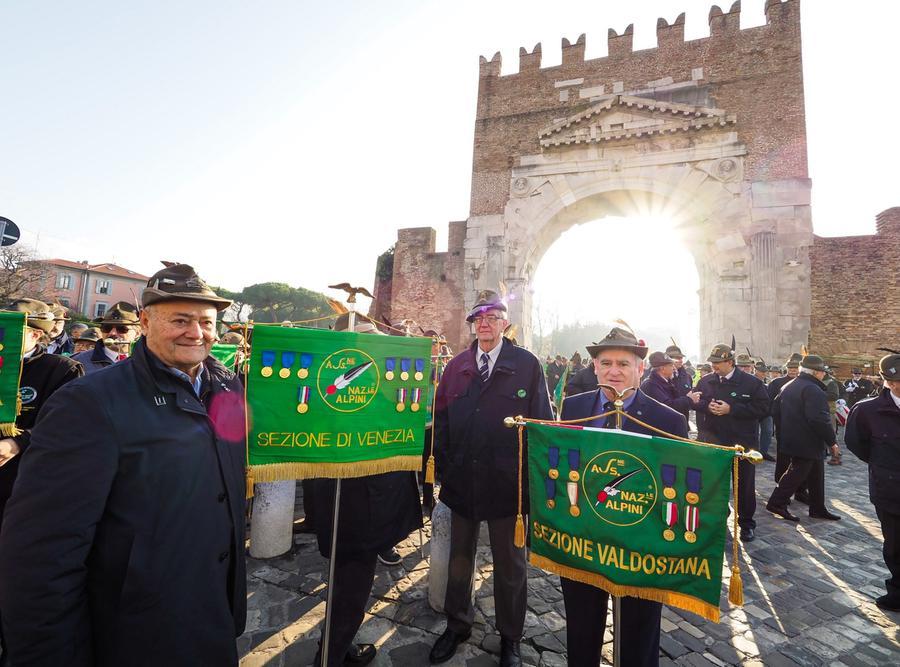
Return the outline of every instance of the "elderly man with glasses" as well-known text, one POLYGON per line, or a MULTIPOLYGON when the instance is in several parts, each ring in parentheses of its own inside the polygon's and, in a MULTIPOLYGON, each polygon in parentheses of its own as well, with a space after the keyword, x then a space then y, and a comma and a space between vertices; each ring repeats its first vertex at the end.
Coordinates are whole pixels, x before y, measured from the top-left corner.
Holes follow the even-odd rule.
MULTIPOLYGON (((527 578, 525 549, 514 546, 514 533, 518 503, 518 442, 516 430, 504 427, 504 417, 519 415, 541 419, 552 419, 551 406, 541 362, 532 354, 502 336, 508 324, 506 305, 495 291, 482 291, 466 320, 474 325, 475 342, 448 363, 436 393, 434 417, 435 449, 438 476, 441 480, 440 500, 451 509, 450 560, 444 609, 448 625, 429 655, 433 665, 451 660, 460 644, 469 638, 475 616, 472 600, 472 581, 477 540, 482 520, 488 523, 494 570, 493 581, 497 628, 501 639, 500 667, 521 666, 520 643, 524 628, 527 578)), ((527 507, 527 495, 522 506, 527 507)))
POLYGON ((89 374, 108 367, 117 362, 128 358, 130 346, 138 338, 140 322, 137 309, 134 305, 124 302, 117 302, 103 316, 95 320, 99 325, 101 334, 93 349, 73 355, 73 359, 80 362, 84 367, 85 373, 89 374))

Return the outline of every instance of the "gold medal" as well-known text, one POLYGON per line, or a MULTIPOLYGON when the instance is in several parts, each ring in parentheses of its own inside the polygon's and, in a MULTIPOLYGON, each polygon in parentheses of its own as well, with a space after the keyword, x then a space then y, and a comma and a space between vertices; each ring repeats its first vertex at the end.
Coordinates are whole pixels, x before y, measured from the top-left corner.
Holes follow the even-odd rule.
POLYGON ((405 409, 405 404, 403 403, 398 403, 396 406, 397 413, 398 412, 403 412, 405 409))
POLYGON ((273 369, 270 367, 265 367, 261 369, 261 375, 266 378, 271 377, 273 373, 273 369))
POLYGON ((548 476, 549 478, 554 480, 558 479, 559 475, 559 471, 557 469, 553 468, 548 470, 548 476))
POLYGON ((675 538, 675 534, 673 530, 666 528, 668 529, 664 530, 663 535, 664 539, 668 541, 673 541, 675 538))
POLYGON ((408 380, 410 374, 406 371, 402 371, 400 375, 400 380, 404 381, 408 380))
POLYGON ((390 381, 394 379, 394 372, 390 370, 389 370, 385 372, 385 376, 384 376, 386 380, 390 381))
POLYGON ((576 505, 572 505, 574 506, 570 506, 569 510, 570 514, 574 517, 578 517, 580 514, 580 510, 578 506, 576 505))
POLYGON ((573 470, 569 472, 568 477, 570 481, 574 482, 578 482, 580 478, 578 471, 573 470))
POLYGON ((0 350, 1 352, 4 348, 4 346, 1 342, 0 344, 0 350))
POLYGON ((301 414, 305 414, 308 410, 309 408, 308 404, 303 403, 305 404, 298 404, 297 408, 297 412, 301 414))
POLYGON ((309 373, 308 369, 304 368, 300 368, 297 372, 297 377, 300 379, 304 379, 308 377, 309 373))
POLYGON ((283 379, 285 379, 289 377, 291 372, 289 368, 281 368, 279 372, 279 377, 283 379))
POLYGON ((418 412, 420 408, 419 404, 417 403, 412 403, 410 407, 411 411, 414 412, 418 412))
POLYGON ((556 504, 554 499, 549 499, 546 501, 546 505, 548 509, 554 509, 556 504))
POLYGON ((692 531, 687 531, 684 535, 685 540, 689 543, 693 544, 696 540, 697 539, 695 533, 691 532, 692 531))
POLYGON ((698 494, 691 492, 687 492, 685 495, 685 499, 688 503, 692 504, 696 504, 699 500, 698 494))
POLYGON ((414 375, 414 377, 416 381, 422 381, 424 376, 423 373, 417 371, 414 375))
POLYGON ((666 499, 671 500, 675 498, 677 494, 674 488, 668 487, 664 487, 663 494, 666 499))

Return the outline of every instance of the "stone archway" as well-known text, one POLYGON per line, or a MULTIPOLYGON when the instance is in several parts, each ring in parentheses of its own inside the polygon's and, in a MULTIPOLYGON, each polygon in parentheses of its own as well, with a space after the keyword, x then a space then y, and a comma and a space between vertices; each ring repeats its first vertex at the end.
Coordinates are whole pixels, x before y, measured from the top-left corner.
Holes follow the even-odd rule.
POLYGON ((606 215, 657 212, 670 216, 695 261, 700 281, 701 347, 732 339, 768 360, 782 360, 808 340, 811 308, 809 250, 813 242, 804 117, 799 5, 796 0, 765 0, 766 25, 740 30, 740 1, 725 14, 716 6, 709 13, 710 37, 684 41, 684 17, 657 21, 657 48, 632 52, 633 27, 620 34, 609 30, 608 56, 585 61, 585 35, 573 43, 562 39, 562 65, 541 69, 541 46, 520 50, 518 74, 501 75, 501 55, 481 59, 475 132, 470 217, 463 223, 451 223, 448 253, 434 253, 434 230, 400 229, 395 255, 390 309, 393 317, 415 316, 437 326, 457 347, 472 339, 461 317, 481 289, 496 289, 501 280, 511 290, 511 318, 521 326, 521 341, 530 343, 530 281, 541 255, 566 228, 606 215))

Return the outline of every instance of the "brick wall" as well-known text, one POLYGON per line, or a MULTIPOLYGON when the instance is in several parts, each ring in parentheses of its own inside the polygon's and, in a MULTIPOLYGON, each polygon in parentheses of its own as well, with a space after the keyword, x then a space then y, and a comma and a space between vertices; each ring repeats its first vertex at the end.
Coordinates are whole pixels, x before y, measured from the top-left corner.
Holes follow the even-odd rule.
POLYGON ((876 235, 826 238, 816 237, 810 254, 812 305, 811 314, 810 350, 831 359, 842 375, 848 374, 849 366, 880 358, 885 353, 876 351, 877 347, 900 348, 900 273, 897 269, 900 264, 900 207, 893 207, 876 216, 876 235))
POLYGON ((657 48, 632 52, 633 29, 630 25, 621 35, 610 29, 608 37, 609 56, 584 61, 585 39, 583 35, 574 45, 563 39, 562 65, 540 69, 541 47, 520 50, 520 73, 502 77, 500 53, 491 60, 481 59, 475 135, 470 215, 500 214, 509 196, 510 170, 520 156, 541 153, 537 132, 557 119, 572 115, 591 104, 589 90, 596 95, 629 92, 722 108, 737 115, 740 140, 748 147, 746 179, 756 181, 807 177, 805 125, 802 78, 799 0, 766 0, 766 25, 740 30, 740 1, 726 15, 714 6, 709 15, 710 37, 684 42, 684 15, 679 16, 671 26, 662 18, 657 23, 657 48), (689 85, 678 89, 679 81, 689 85))
MULTIPOLYGON (((425 329, 433 329, 446 335, 455 352, 468 341, 465 332, 463 294, 463 271, 464 259, 463 246, 466 230, 466 221, 450 222, 447 252, 435 252, 437 234, 433 228, 411 228, 399 230, 394 253, 393 273, 390 286, 390 316, 393 322, 410 317, 425 329)), ((388 286, 378 286, 383 291, 388 286)))

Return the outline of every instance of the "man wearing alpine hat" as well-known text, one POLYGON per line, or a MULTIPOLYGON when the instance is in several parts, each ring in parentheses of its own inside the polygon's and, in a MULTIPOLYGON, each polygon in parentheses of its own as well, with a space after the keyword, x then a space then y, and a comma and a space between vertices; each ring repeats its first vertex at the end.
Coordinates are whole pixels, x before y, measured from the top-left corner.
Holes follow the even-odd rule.
POLYGON ((74 344, 73 340, 65 330, 65 324, 69 320, 67 309, 58 303, 50 306, 51 311, 54 316, 54 325, 47 335, 49 341, 46 347, 48 353, 68 356, 72 354, 74 350, 74 344))
POLYGON ((663 352, 656 351, 650 354, 649 363, 651 370, 650 374, 640 387, 643 393, 672 408, 689 420, 690 412, 699 400, 701 394, 690 391, 683 395, 675 385, 676 379, 676 372, 675 361, 663 352))
POLYGON ((779 480, 766 505, 766 509, 776 515, 793 522, 800 520, 788 510, 789 499, 802 487, 808 488, 809 517, 839 521, 839 516, 831 513, 825 506, 824 469, 823 456, 827 448, 835 456, 839 449, 828 406, 823 380, 826 374, 826 366, 821 356, 807 355, 800 363, 800 372, 797 378, 785 385, 773 403, 772 412, 778 416, 780 427, 779 451, 789 458, 788 468, 779 480))
POLYGON ((672 359, 674 363, 674 374, 672 380, 672 384, 677 388, 679 396, 685 396, 690 392, 693 386, 693 374, 685 367, 684 360, 685 358, 683 353, 677 345, 673 343, 673 345, 667 347, 665 351, 666 356, 672 359))
MULTIPOLYGON (((445 604, 447 626, 430 651, 430 661, 435 664, 450 661, 460 643, 469 638, 476 613, 472 605, 472 581, 479 530, 482 520, 488 523, 494 569, 493 587, 498 632, 501 639, 500 667, 521 666, 520 642, 523 635, 526 612, 527 579, 526 550, 513 544, 518 503, 518 441, 516 429, 505 428, 504 418, 517 415, 546 420, 553 419, 542 363, 530 352, 513 344, 502 335, 508 325, 506 305, 497 293, 487 289, 479 294, 466 320, 474 325, 476 340, 448 363, 435 395, 434 426, 436 472, 441 481, 440 500, 451 509, 450 555, 445 604)), ((529 507, 526 494, 522 507, 529 507)))
POLYGON ((900 353, 894 352, 880 359, 879 366, 880 374, 884 381, 884 388, 879 396, 860 401, 852 408, 847 421, 844 440, 847 448, 868 465, 869 477, 869 496, 881 524, 883 536, 883 557, 890 576, 885 582, 887 593, 875 600, 876 605, 883 610, 900 611, 900 446, 900 353))
MULTIPOLYGON (((702 411, 704 415, 704 431, 700 439, 723 445, 740 445, 747 449, 758 449, 759 423, 769 412, 770 405, 766 387, 758 378, 735 367, 735 353, 728 344, 718 344, 713 347, 707 361, 712 364, 714 373, 701 378, 696 388, 702 394, 697 407, 698 414, 702 411)), ((756 523, 754 517, 756 507, 755 488, 755 468, 750 461, 740 458, 738 470, 738 521, 740 528, 740 539, 744 542, 752 541, 755 537, 756 523)))
POLYGON ((76 354, 72 357, 84 365, 86 374, 90 374, 108 367, 127 358, 130 346, 138 336, 140 324, 137 308, 133 305, 126 302, 117 302, 106 311, 103 316, 97 318, 93 321, 99 325, 102 339, 95 343, 93 350, 76 354))
MULTIPOLYGON (((601 387, 594 391, 568 397, 563 405, 561 420, 570 420, 599 415, 612 410, 615 395, 601 385, 608 385, 620 392, 632 390, 625 395, 623 408, 625 412, 656 428, 679 437, 688 438, 687 421, 683 415, 648 396, 639 387, 648 347, 631 332, 617 327, 611 330, 603 340, 587 347, 601 387)), ((582 667, 598 667, 600 661, 609 594, 591 585, 560 577, 566 612, 568 665, 582 667)), ((624 596, 621 605, 622 664, 632 666, 656 666, 659 662, 661 603, 624 596)), ((623 417, 622 429, 629 432, 658 435, 633 421, 623 417)), ((582 426, 615 428, 615 418, 611 415, 605 418, 586 422, 582 426)))
POLYGON ((169 265, 151 278, 144 292, 140 322, 144 333, 130 358, 63 386, 44 406, 21 465, 0 538, 0 608, 11 665, 65 665, 69 667, 136 665, 238 665, 235 638, 243 632, 246 613, 246 580, 244 551, 245 441, 243 390, 233 374, 208 353, 216 337, 216 314, 231 303, 215 294, 188 265, 169 265))

